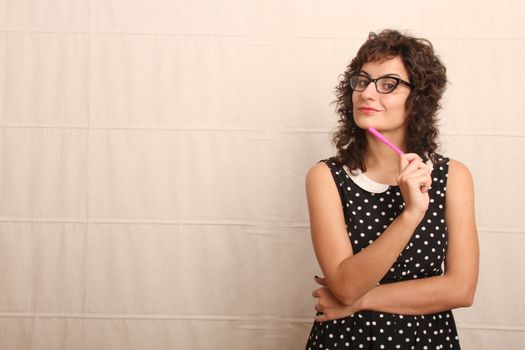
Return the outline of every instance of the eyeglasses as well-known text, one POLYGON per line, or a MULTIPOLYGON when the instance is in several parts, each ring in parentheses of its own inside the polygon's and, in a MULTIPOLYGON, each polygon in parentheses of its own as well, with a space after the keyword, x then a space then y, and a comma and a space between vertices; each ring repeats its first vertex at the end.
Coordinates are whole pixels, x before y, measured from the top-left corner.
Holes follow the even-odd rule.
POLYGON ((376 90, 378 93, 387 94, 391 92, 401 83, 409 87, 412 87, 412 84, 404 80, 397 77, 389 76, 385 76, 374 79, 364 75, 357 74, 350 77, 350 85, 353 91, 357 91, 359 92, 364 91, 371 82, 375 83, 376 90))

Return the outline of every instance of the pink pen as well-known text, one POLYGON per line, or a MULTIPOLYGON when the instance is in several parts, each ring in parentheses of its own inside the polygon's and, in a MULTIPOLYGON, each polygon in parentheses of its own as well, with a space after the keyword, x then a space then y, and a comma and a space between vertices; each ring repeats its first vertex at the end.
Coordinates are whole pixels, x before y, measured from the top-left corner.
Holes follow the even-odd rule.
POLYGON ((369 127, 367 130, 388 146, 393 150, 400 156, 404 154, 404 152, 402 151, 394 145, 381 134, 375 129, 373 127, 369 127))

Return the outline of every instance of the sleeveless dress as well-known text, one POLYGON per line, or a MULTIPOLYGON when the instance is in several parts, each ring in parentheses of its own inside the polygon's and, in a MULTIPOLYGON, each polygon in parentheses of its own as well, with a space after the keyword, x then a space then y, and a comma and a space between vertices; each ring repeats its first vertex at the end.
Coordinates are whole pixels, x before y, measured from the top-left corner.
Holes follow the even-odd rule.
MULTIPOLYGON (((354 349, 358 350, 405 349, 425 350, 446 349, 460 349, 454 318, 450 310, 434 314, 416 315, 404 315, 364 310, 344 318, 320 323, 314 322, 306 346, 306 350, 321 349, 354 349)), ((372 244, 402 211, 404 207, 404 203, 399 186, 389 186, 375 182, 359 171, 352 172, 345 166, 341 166, 334 157, 323 161, 328 165, 338 189, 343 208, 348 235, 351 242, 354 254, 372 244)), ((436 164, 427 163, 432 169, 432 184, 429 190, 430 201, 428 210, 401 254, 379 283, 381 284, 440 275, 443 273, 442 265, 447 251, 447 229, 444 212, 449 159, 438 155, 436 164)))

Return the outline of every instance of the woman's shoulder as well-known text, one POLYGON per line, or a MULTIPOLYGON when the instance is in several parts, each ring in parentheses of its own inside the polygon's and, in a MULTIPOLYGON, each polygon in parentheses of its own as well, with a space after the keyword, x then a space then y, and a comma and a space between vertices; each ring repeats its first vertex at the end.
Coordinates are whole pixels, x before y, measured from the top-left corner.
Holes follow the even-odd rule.
POLYGON ((433 176, 440 178, 440 182, 444 182, 444 186, 449 187, 450 182, 456 183, 458 182, 466 184, 472 181, 470 172, 467 166, 461 162, 455 159, 436 153, 432 160, 433 176))
POLYGON ((319 161, 312 166, 310 168, 307 173, 306 178, 307 183, 313 181, 327 177, 330 173, 330 167, 327 163, 328 159, 324 159, 319 161))
POLYGON ((441 178, 440 182, 448 194, 450 192, 457 193, 469 192, 473 191, 473 181, 471 173, 467 166, 460 161, 451 158, 440 156, 442 160, 436 164, 434 164, 434 171, 437 171, 437 177, 441 178))
POLYGON ((458 173, 462 176, 467 176, 470 172, 467 166, 458 160, 436 153, 435 153, 433 161, 434 168, 439 167, 446 167, 448 172, 458 173))
POLYGON ((306 183, 319 182, 333 181, 333 176, 332 172, 337 171, 341 167, 335 157, 331 157, 329 158, 323 159, 314 164, 308 171, 306 177, 306 183))
POLYGON ((470 171, 466 165, 459 161, 454 159, 450 159, 448 163, 449 164, 448 175, 448 181, 470 182, 472 181, 472 176, 470 171))

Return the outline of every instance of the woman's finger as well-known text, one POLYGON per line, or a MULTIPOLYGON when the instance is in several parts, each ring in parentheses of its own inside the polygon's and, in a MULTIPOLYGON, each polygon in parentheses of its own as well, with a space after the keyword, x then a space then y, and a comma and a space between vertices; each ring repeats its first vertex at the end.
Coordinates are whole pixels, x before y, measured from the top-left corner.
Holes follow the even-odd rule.
POLYGON ((427 179, 429 181, 431 181, 431 177, 429 171, 426 169, 419 169, 421 170, 416 170, 411 173, 403 175, 402 177, 408 180, 412 179, 413 178, 423 177, 427 179))
POLYGON ((412 176, 407 179, 407 183, 408 183, 415 186, 417 185, 419 187, 426 186, 430 187, 431 185, 431 178, 426 174, 419 174, 421 175, 416 175, 412 176))
POLYGON ((314 280, 319 284, 326 287, 327 286, 326 279, 324 277, 320 277, 316 275, 315 277, 314 275, 314 280))
POLYGON ((315 321, 320 323, 324 322, 328 320, 328 318, 326 314, 320 314, 315 317, 315 321))
POLYGON ((429 167, 424 163, 420 160, 419 159, 413 161, 408 164, 402 169, 401 168, 399 173, 400 175, 407 174, 411 173, 415 171, 424 170, 429 171, 429 167))
POLYGON ((405 183, 409 184, 413 186, 417 185, 420 187, 424 185, 428 186, 429 188, 431 185, 431 177, 427 169, 419 169, 421 170, 416 170, 411 173, 407 174, 400 175, 398 178, 398 184, 403 183, 405 183))
POLYGON ((318 305, 317 303, 314 307, 314 310, 318 312, 323 312, 323 308, 324 309, 319 302, 318 305))
POLYGON ((327 319, 325 315, 324 314, 322 315, 315 316, 315 319, 314 317, 315 322, 323 322, 327 321, 327 319))
POLYGON ((401 155, 400 158, 400 172, 404 171, 402 170, 404 169, 415 160, 421 160, 421 159, 418 154, 412 153, 406 153, 408 154, 401 155))

